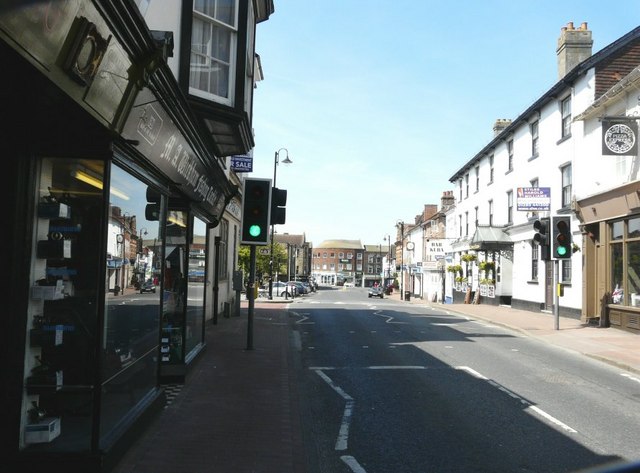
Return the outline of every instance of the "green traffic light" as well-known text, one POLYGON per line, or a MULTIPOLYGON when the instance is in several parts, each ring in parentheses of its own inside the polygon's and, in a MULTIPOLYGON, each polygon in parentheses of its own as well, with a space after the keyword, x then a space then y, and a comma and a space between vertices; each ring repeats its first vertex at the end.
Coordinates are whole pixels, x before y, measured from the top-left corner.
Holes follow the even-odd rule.
POLYGON ((567 253, 567 248, 563 246, 559 246, 557 249, 557 254, 560 256, 565 256, 567 253))
POLYGON ((261 227, 258 225, 251 225, 249 228, 249 234, 253 237, 258 237, 261 233, 261 227))

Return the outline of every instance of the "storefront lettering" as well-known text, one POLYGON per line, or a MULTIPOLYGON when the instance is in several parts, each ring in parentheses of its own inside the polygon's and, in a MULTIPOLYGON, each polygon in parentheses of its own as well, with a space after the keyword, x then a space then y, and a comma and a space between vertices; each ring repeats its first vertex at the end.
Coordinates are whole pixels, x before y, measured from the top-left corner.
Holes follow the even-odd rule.
POLYGON ((177 139, 175 135, 171 135, 164 145, 164 148, 161 154, 160 153, 160 158, 167 160, 169 160, 171 155, 172 150, 175 145, 177 141, 177 139))
POLYGON ((195 188, 200 175, 196 169, 195 157, 186 150, 183 150, 182 157, 178 165, 177 170, 180 175, 185 178, 188 183, 195 188))

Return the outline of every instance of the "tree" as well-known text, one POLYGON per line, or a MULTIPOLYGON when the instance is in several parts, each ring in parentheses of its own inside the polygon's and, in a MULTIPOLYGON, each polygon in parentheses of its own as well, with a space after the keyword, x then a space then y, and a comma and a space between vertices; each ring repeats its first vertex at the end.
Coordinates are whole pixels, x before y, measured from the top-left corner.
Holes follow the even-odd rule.
MULTIPOLYGON (((277 274, 286 273, 287 264, 287 256, 286 245, 275 242, 273 246, 274 252, 274 260, 273 271, 275 280, 277 274)), ((270 267, 271 255, 263 255, 259 253, 260 248, 270 248, 270 246, 263 246, 258 248, 256 256, 256 279, 260 284, 260 281, 267 281, 270 273, 270 267)), ((250 246, 241 245, 238 254, 238 260, 239 266, 246 277, 249 273, 250 265, 250 246)))

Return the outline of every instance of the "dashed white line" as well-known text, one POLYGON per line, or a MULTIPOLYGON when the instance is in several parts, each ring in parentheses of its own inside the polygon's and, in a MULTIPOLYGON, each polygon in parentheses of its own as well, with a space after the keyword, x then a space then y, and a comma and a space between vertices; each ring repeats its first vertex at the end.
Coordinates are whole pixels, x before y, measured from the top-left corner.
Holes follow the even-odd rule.
POLYGON ((316 370, 316 372, 329 386, 345 400, 345 406, 339 431, 335 446, 335 450, 340 451, 347 449, 348 443, 349 430, 355 402, 351 396, 344 391, 344 390, 334 383, 332 379, 320 370, 316 370))
POLYGON ((353 456, 352 456, 345 455, 340 457, 343 462, 348 465, 352 472, 355 473, 366 473, 366 471, 357 461, 353 456))

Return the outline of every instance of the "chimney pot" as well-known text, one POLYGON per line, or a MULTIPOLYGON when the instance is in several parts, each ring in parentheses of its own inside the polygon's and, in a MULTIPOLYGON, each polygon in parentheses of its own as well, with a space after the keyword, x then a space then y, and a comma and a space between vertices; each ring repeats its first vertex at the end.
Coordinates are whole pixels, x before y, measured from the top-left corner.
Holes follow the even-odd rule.
POLYGON ((569 22, 566 27, 562 27, 556 52, 558 65, 558 78, 561 79, 574 68, 592 55, 592 47, 593 43, 592 36, 592 32, 588 30, 587 23, 583 22, 579 29, 574 29, 573 22, 569 22))

